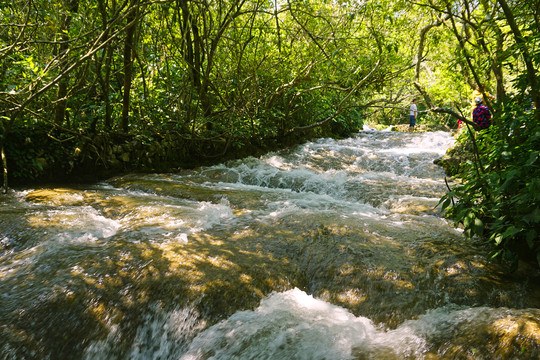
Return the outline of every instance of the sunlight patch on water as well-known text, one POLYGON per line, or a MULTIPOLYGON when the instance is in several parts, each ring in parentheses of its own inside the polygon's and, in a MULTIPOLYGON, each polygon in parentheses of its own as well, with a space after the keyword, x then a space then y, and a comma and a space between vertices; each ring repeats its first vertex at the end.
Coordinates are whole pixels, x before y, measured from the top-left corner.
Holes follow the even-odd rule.
POLYGON ((43 251, 45 251, 43 246, 38 245, 34 247, 26 249, 16 254, 16 256, 13 256, 14 252, 12 251, 5 253, 0 257, 0 261, 2 261, 0 268, 0 279, 7 280, 11 276, 17 275, 17 272, 21 269, 29 267, 32 263, 33 259, 43 251))
POLYGON ((57 240, 65 242, 94 242, 100 239, 105 239, 109 238, 117 233, 121 227, 121 222, 104 217, 98 211, 89 206, 70 209, 40 211, 26 219, 31 227, 40 228, 54 228, 58 231, 57 240))
POLYGON ((437 206, 440 199, 436 198, 430 198, 418 196, 407 195, 399 197, 395 196, 390 196, 388 200, 383 203, 384 208, 385 208, 392 212, 397 213, 412 214, 417 215, 422 213, 427 214, 435 215, 440 212, 440 206, 437 206))
POLYGON ((122 227, 123 231, 136 231, 139 233, 144 233, 156 242, 170 241, 181 243, 187 243, 189 235, 212 228, 213 227, 225 223, 231 223, 236 217, 227 199, 222 198, 218 203, 207 202, 183 201, 179 204, 171 203, 167 204, 154 199, 150 202, 136 207, 136 211, 132 210, 126 211, 126 215, 121 218, 122 227))
POLYGON ((227 199, 221 199, 221 201, 217 204, 206 202, 199 203, 198 210, 200 212, 198 221, 199 229, 207 229, 215 225, 220 224, 226 221, 233 219, 235 216, 231 208, 230 203, 227 199))
POLYGON ((293 166, 289 163, 285 162, 285 159, 280 156, 274 155, 265 158, 265 162, 275 168, 283 170, 290 170, 293 166))
POLYGON ((338 218, 345 222, 348 217, 359 217, 375 219, 385 211, 366 204, 355 202, 350 202, 337 199, 326 195, 309 194, 303 194, 303 197, 292 197, 288 200, 274 202, 267 205, 266 213, 258 215, 258 221, 268 223, 283 219, 314 219, 318 219, 319 222, 330 224, 336 222, 338 218))

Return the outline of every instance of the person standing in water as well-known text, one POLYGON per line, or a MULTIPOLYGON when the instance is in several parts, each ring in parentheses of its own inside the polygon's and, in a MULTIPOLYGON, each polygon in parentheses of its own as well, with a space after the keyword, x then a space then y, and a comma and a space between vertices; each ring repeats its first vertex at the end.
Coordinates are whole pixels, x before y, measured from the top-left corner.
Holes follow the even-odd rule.
POLYGON ((415 98, 413 100, 409 110, 410 110, 409 119, 409 132, 413 132, 415 127, 417 116, 418 111, 417 110, 417 104, 418 100, 415 98))

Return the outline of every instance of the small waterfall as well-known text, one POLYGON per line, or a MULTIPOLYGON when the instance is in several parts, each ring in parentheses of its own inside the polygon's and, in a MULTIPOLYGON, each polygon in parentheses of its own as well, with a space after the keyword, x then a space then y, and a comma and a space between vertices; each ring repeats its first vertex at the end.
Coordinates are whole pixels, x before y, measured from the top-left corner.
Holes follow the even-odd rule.
POLYGON ((464 239, 462 232, 439 214, 438 201, 447 190, 442 169, 432 163, 455 141, 448 132, 404 133, 368 129, 344 140, 321 139, 257 158, 246 158, 214 166, 163 174, 129 174, 91 185, 20 189, 0 198, 0 352, 5 359, 82 358, 89 359, 481 359, 539 358, 540 352, 540 275, 537 269, 526 269, 508 275, 502 265, 487 261, 488 246, 480 239, 464 239))

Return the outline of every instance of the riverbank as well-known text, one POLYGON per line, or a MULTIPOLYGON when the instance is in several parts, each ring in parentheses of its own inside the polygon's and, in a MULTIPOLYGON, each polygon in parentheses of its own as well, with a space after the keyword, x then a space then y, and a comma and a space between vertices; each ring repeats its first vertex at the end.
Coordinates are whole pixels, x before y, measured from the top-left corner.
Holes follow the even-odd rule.
MULTIPOLYGON (((176 132, 155 133, 143 136, 118 133, 82 134, 75 136, 54 133, 47 129, 37 129, 32 132, 14 132, 10 137, 6 151, 10 187, 69 182, 93 182, 128 173, 172 172, 182 169, 189 169, 221 163, 230 160, 252 156, 257 157, 267 153, 300 144, 318 137, 316 132, 312 130, 285 135, 278 138, 256 139, 228 139, 217 137, 203 139, 199 138, 190 138, 176 132)), ((419 124, 414 132, 439 131, 451 131, 446 126, 419 124)), ((392 125, 390 130, 408 132, 408 125, 392 125)), ((340 133, 329 133, 326 137, 338 139, 351 135, 340 133)), ((388 128, 388 125, 370 125, 374 128, 388 128)))
POLYGON ((301 143, 313 138, 313 134, 308 132, 264 140, 254 139, 247 141, 233 140, 217 137, 205 139, 198 138, 192 139, 175 132, 155 133, 143 136, 117 133, 102 133, 94 135, 84 135, 61 138, 44 131, 36 131, 32 133, 15 133, 11 135, 6 151, 10 187, 69 182, 94 182, 114 176, 129 173, 171 172, 180 169, 188 169, 251 156, 257 156, 301 143))

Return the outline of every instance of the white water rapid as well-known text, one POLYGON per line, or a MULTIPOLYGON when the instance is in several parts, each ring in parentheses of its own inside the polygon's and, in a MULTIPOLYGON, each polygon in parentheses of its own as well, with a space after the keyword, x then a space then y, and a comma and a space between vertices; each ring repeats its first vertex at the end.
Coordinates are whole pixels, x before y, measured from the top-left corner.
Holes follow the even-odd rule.
POLYGON ((486 260, 490 249, 482 239, 468 239, 439 213, 438 201, 447 190, 442 169, 433 163, 455 142, 446 132, 408 133, 366 130, 344 140, 320 139, 283 151, 202 168, 166 174, 128 174, 95 184, 18 189, 0 199, 0 359, 177 359, 181 360, 224 359, 328 359, 537 359, 540 355, 540 273, 532 267, 509 274, 503 265, 486 260))

